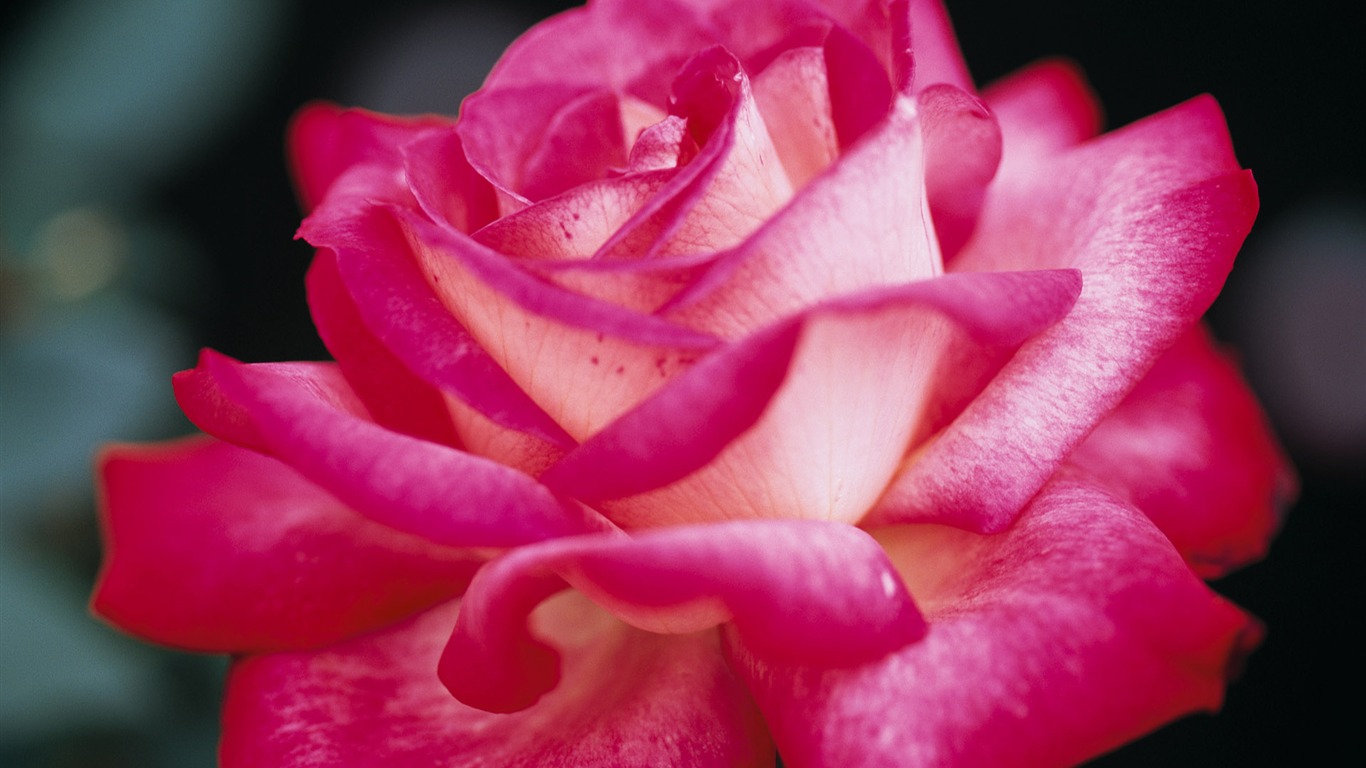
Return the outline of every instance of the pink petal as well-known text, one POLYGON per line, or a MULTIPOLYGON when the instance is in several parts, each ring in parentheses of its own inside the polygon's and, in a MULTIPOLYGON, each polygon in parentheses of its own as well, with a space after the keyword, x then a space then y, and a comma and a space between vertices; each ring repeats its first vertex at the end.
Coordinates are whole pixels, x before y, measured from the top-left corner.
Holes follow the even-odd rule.
POLYGON ((450 696, 436 676, 437 660, 455 617, 455 603, 429 611, 401 625, 314 652, 272 654, 241 659, 232 666, 224 709, 221 763, 224 768, 330 766, 391 766, 395 768, 426 768, 430 766, 672 766, 773 765, 771 741, 748 696, 723 663, 715 634, 656 637, 624 626, 580 600, 549 605, 537 613, 537 630, 563 654, 564 683, 534 708, 511 715, 492 714, 464 706, 450 696))
POLYGON ((300 110, 290 125, 288 143, 293 172, 305 209, 311 209, 320 203, 335 180, 346 170, 357 165, 397 159, 397 149, 407 140, 425 130, 454 123, 451 119, 437 116, 402 118, 351 109, 345 110, 328 103, 314 103, 300 110))
POLYGON ((1187 712, 1218 709, 1226 681, 1260 637, 1260 625, 1211 592, 1192 574, 1164 536, 1142 514, 1085 482, 1061 478, 1048 486, 1008 531, 991 537, 931 524, 885 529, 879 536, 930 621, 924 639, 859 668, 839 669, 777 661, 739 635, 730 636, 735 669, 756 696, 787 766, 861 765, 1070 766, 1115 747, 1187 712))
POLYGON ((671 112, 686 119, 689 134, 700 148, 699 154, 664 184, 663 188, 599 249, 598 259, 634 259, 713 250, 737 244, 789 198, 793 192, 740 63, 721 47, 705 49, 688 62, 675 82, 671 112))
POLYGON ((485 82, 486 91, 530 85, 558 83, 607 87, 619 93, 628 93, 650 103, 662 105, 667 101, 669 84, 681 65, 699 50, 718 42, 715 30, 687 4, 664 0, 642 3, 631 0, 598 0, 586 8, 578 8, 556 15, 528 31, 506 51, 485 82))
POLYGON ((761 327, 826 299, 876 286, 901 284, 933 276, 942 271, 923 186, 924 147, 916 106, 904 98, 882 124, 800 192, 796 198, 733 252, 724 255, 706 276, 691 286, 666 307, 666 315, 683 324, 729 339, 738 339, 761 327))
POLYGON ((425 274, 445 306, 524 391, 575 439, 582 439, 650 393, 718 342, 712 337, 657 317, 570 292, 540 279, 460 233, 400 211, 425 274), (565 397, 565 392, 592 393, 592 397, 565 397))
POLYGON ((867 293, 814 308, 708 357, 648 400, 576 448, 540 476, 550 488, 602 507, 617 524, 633 527, 736 517, 801 517, 855 521, 873 504, 900 463, 932 394, 929 382, 944 373, 938 365, 948 349, 970 347, 976 357, 1003 361, 1019 343, 1064 315, 1081 288, 1075 272, 951 276, 867 293))
POLYGON ((526 475, 492 461, 444 446, 391 432, 372 422, 333 366, 299 363, 245 365, 206 350, 197 368, 175 376, 176 396, 189 418, 210 434, 280 459, 366 517, 393 528, 451 546, 511 546, 545 538, 602 529, 605 525, 594 513, 557 498, 526 475))
POLYGON ((617 96, 609 90, 580 85, 542 83, 528 86, 481 90, 464 101, 456 131, 471 166, 501 190, 521 200, 532 201, 550 197, 576 185, 603 177, 608 168, 624 165, 626 158, 625 136, 617 96))
MULTIPOLYGON (((470 333, 449 313, 423 277, 404 234, 384 210, 364 209, 341 216, 335 224, 316 217, 307 222, 302 231, 311 243, 334 253, 337 276, 366 331, 407 370, 424 382, 454 396, 493 423, 540 443, 544 452, 571 446, 574 441, 526 395, 470 333)), ((320 303, 314 314, 328 308, 320 303)))
POLYGON ((767 127, 785 172, 794 188, 799 189, 834 161, 840 150, 834 122, 824 50, 816 47, 802 47, 786 50, 753 79, 754 98, 767 127))
POLYGON ((1294 473, 1276 443, 1258 403, 1242 379, 1236 364, 1217 349, 1207 331, 1197 326, 1168 351, 1115 411, 1076 449, 1068 460, 1145 512, 1203 577, 1214 578, 1262 557, 1296 488, 1294 473))
POLYGON ((530 272, 570 291, 642 313, 654 314, 679 295, 681 291, 696 283, 718 257, 717 253, 702 252, 637 261, 522 261, 521 266, 530 272))
POLYGON ((885 70, 872 51, 863 42, 842 27, 836 26, 830 30, 824 45, 834 126, 841 146, 847 149, 885 119, 892 105, 894 92, 885 70))
POLYGON ((399 152, 404 177, 413 196, 421 209, 431 218, 463 232, 472 232, 497 219, 501 214, 498 194, 492 184, 471 166, 457 131, 453 128, 444 130, 429 130, 403 143, 399 152))
POLYGON ((316 646, 389 623, 461 592, 483 558, 441 547, 378 524, 356 514, 279 462, 246 450, 201 437, 149 446, 117 446, 106 449, 100 460, 102 524, 106 541, 106 559, 92 600, 95 611, 121 628, 160 643, 198 651, 239 652, 316 646))
MULTIPOLYGON (((529 199, 538 200, 558 194, 575 186, 605 177, 610 169, 622 167, 626 163, 629 146, 617 95, 610 90, 588 91, 566 103, 555 112, 538 145, 524 160, 521 188, 529 199)), ((505 132, 504 141, 509 138, 505 132)))
POLYGON ((933 216, 934 228, 945 261, 951 259, 968 239, 976 225, 988 184, 996 173, 1002 150, 1001 132, 994 117, 978 99, 950 85, 935 85, 922 90, 916 98, 925 132, 925 186, 933 216))
POLYGON ((420 438, 453 446, 459 443, 444 398, 438 390, 415 376, 365 325, 338 272, 335 254, 323 248, 315 257, 307 275, 308 299, 315 324, 323 340, 352 388, 378 423, 390 429, 420 438))
POLYGON ((581 260, 589 258, 643 206, 660 191, 673 174, 667 171, 653 171, 582 184, 559 195, 536 203, 492 223, 475 233, 475 240, 503 254, 537 261, 581 260))
POLYGON ((919 638, 924 625, 877 544, 858 528, 814 521, 761 522, 744 521, 702 526, 670 528, 629 537, 617 535, 575 537, 521 548, 493 562, 477 576, 464 600, 456 628, 442 656, 439 675, 460 700, 490 711, 509 712, 530 706, 559 682, 556 652, 530 634, 526 617, 536 605, 569 584, 631 625, 650 631, 672 634, 696 632, 729 620, 747 642, 779 658, 843 665, 867 661, 919 638))
MULTIPOLYGON (((1202 315, 1218 292, 1256 212, 1257 196, 1250 174, 1237 170, 1221 115, 1212 100, 1203 97, 1033 165, 1011 163, 1008 154, 989 193, 977 231, 951 267, 967 271, 1076 267, 1081 270, 1085 287, 1070 316, 1023 347, 1001 373, 933 443, 911 460, 872 518, 879 521, 941 521, 985 532, 1004 528, 1066 456, 1122 398, 1166 349, 1202 315)), ((1001 117, 1007 152, 1014 132, 1030 130, 1001 117)))
POLYGON ((967 93, 975 93, 975 88, 958 45, 954 31, 943 4, 940 0, 902 0, 891 3, 894 39, 904 40, 903 44, 909 48, 911 77, 907 78, 898 71, 899 86, 904 90, 919 92, 936 84, 947 84, 967 93), (907 18, 908 32, 901 32, 898 28, 901 18, 907 18))
POLYGON ((1044 169, 1054 155, 1096 136, 1100 131, 1102 119, 1100 106, 1076 64, 1063 60, 1049 60, 1026 68, 992 84, 982 95, 999 122, 1010 127, 1003 139, 1006 145, 1003 155, 1009 167, 1001 173, 1007 177, 1046 173, 1044 169))

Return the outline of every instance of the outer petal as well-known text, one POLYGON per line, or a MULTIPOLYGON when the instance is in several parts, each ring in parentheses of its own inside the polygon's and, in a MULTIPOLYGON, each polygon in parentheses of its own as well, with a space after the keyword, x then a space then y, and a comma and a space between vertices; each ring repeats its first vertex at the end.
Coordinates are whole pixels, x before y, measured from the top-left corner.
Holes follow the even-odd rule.
POLYGON ((1099 133, 1102 121, 1101 108, 1079 68, 1067 60, 1047 60, 1024 69, 991 85, 982 95, 1000 122, 1011 127, 1004 139, 1007 145, 1004 155, 1011 168, 1002 174, 1026 176, 1031 173, 1042 173, 1053 155, 1094 137, 1099 133), (1028 171, 1031 166, 1038 170, 1028 171))
POLYGON ((441 659, 440 677, 461 701, 492 711, 516 711, 529 706, 558 683, 556 652, 531 636, 526 625, 527 614, 544 599, 570 584, 629 623, 648 630, 674 634, 695 632, 729 620, 745 641, 775 657, 834 665, 860 663, 919 638, 924 625, 877 544, 858 528, 814 521, 741 522, 651 531, 637 536, 588 536, 558 540, 516 550, 482 570, 466 596, 456 628, 441 659))
POLYGON ((1257 623, 1206 589, 1162 535, 1142 514, 1093 486, 1064 477, 1048 486, 1009 531, 988 537, 940 526, 911 526, 883 530, 879 535, 931 622, 924 640, 854 670, 800 667, 775 661, 732 635, 735 669, 751 688, 773 731, 785 764, 793 766, 1069 766, 1098 755, 1189 711, 1218 708, 1226 679, 1261 636, 1257 623))
POLYGON ((319 333, 351 386, 378 423, 391 429, 425 439, 455 446, 458 442, 445 400, 436 388, 416 377, 365 325, 338 272, 335 253, 323 249, 315 257, 307 277, 309 306, 319 333))
MULTIPOLYGON (((314 217, 302 229, 312 244, 332 250, 336 275, 364 327, 402 366, 424 381, 460 400, 490 421, 539 441, 546 450, 572 445, 572 439, 520 389, 494 359, 447 310, 423 277, 406 237, 384 210, 368 209, 337 217, 314 217)), ((341 319, 330 315, 319 319, 321 329, 341 319)), ((339 355, 344 369, 350 365, 339 355)), ((329 269, 324 263, 314 271, 329 269)))
POLYGON ((445 690, 435 672, 441 647, 455 618, 455 603, 427 612, 399 626, 315 652, 254 656, 235 662, 228 681, 221 758, 223 768, 354 766, 392 766, 396 768, 503 766, 514 768, 641 765, 714 766, 772 766, 773 746, 748 697, 722 661, 715 635, 654 636, 626 627, 579 601, 562 601, 537 613, 537 629, 564 657, 564 684, 533 709, 512 715, 491 714, 462 705, 445 690))
POLYGON ((631 0, 598 0, 587 7, 563 12, 534 27, 511 45, 486 79, 484 89, 488 91, 518 86, 545 83, 603 86, 661 105, 666 102, 670 82, 680 66, 696 52, 720 41, 712 25, 686 4, 665 0, 642 4, 631 0))
POLYGON ((628 527, 736 517, 804 517, 855 522, 880 495, 926 416, 937 413, 939 393, 929 384, 962 375, 942 366, 954 350, 971 349, 975 358, 1001 363, 1025 339, 1064 315, 1081 288, 1075 272, 951 276, 867 293, 818 306, 714 354, 568 454, 540 477, 548 486, 603 508, 614 521, 628 527))
MULTIPOLYGON (((1256 212, 1257 200, 1250 174, 1237 170, 1221 115, 1211 99, 1195 100, 1057 156, 1045 166, 1012 164, 1008 155, 990 192, 976 233, 953 264, 954 269, 976 271, 1071 266, 1082 270, 1085 289, 1069 317, 1025 346, 1003 371, 925 451, 913 457, 874 517, 880 521, 935 520, 986 531, 1004 528, 1065 457, 1124 396, 1166 349, 1202 315, 1218 292, 1256 212)), ((1008 153, 1012 134, 1029 128, 1002 122, 1008 153)))
POLYGON ((361 517, 274 459, 202 437, 151 446, 116 446, 101 456, 101 519, 106 541, 106 559, 93 599, 93 609, 125 630, 164 644, 200 651, 239 652, 316 646, 386 624, 460 593, 484 557, 438 546, 361 517))
POLYGON ((1203 577, 1213 578, 1262 557, 1281 520, 1281 514, 1295 492, 1295 475, 1274 440, 1265 417, 1234 363, 1216 349, 1207 331, 1199 327, 1191 331, 1158 361, 1150 373, 1069 458, 1069 463, 1082 468, 1145 512, 1203 577))
POLYGON ((558 498, 524 474, 481 457, 389 431, 370 421, 335 369, 324 364, 269 364, 245 365, 206 350, 197 369, 176 375, 176 396, 186 414, 202 428, 220 438, 273 455, 374 521, 451 546, 508 546, 607 527, 594 513, 558 498))
MULTIPOLYGON (((436 116, 401 118, 352 109, 343 109, 328 103, 315 103, 304 108, 294 117, 289 130, 288 143, 293 172, 305 209, 311 209, 320 203, 335 180, 348 169, 358 165, 381 162, 397 168, 398 150, 403 143, 427 129, 452 124, 452 119, 436 116)), ((389 186, 397 184, 397 178, 389 186)))

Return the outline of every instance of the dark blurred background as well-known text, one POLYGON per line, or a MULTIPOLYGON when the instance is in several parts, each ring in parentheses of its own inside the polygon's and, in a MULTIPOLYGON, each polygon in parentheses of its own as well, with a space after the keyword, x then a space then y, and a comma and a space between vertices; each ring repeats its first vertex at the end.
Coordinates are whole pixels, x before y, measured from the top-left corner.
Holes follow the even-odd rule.
MULTIPOLYGON (((102 441, 158 439, 191 431, 170 398, 169 374, 193 365, 196 348, 207 345, 250 362, 326 357, 310 326, 302 288, 310 249, 291 239, 300 217, 285 170, 281 135, 297 107, 318 98, 387 111, 453 113, 513 35, 568 3, 392 0, 381 4, 311 0, 12 0, 0 10, 0 766, 212 766, 223 661, 141 646, 87 617, 84 606, 99 557, 88 466, 102 441)), ((1204 91, 1224 106, 1241 162, 1255 172, 1263 196, 1260 219, 1210 320, 1241 357, 1300 471, 1304 490, 1268 560, 1215 583, 1214 587, 1265 620, 1270 632, 1217 717, 1194 715, 1095 763, 1104 766, 1360 763, 1361 665, 1355 613, 1363 607, 1360 571, 1366 472, 1366 193, 1362 149, 1361 29, 1320 4, 1171 0, 1116 4, 1071 0, 950 2, 964 52, 980 84, 1039 58, 1061 54, 1081 62, 1106 107, 1108 127, 1120 126, 1204 91)))

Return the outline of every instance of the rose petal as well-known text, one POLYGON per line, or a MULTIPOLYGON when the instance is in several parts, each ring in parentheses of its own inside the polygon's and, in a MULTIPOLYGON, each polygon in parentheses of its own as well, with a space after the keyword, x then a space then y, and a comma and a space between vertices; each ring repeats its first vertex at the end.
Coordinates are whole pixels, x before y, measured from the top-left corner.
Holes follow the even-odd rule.
POLYGON ((942 270, 922 184, 924 150, 916 106, 903 98, 883 124, 842 157, 732 253, 722 256, 710 272, 665 306, 665 315, 683 324, 729 339, 738 339, 761 327, 825 299, 876 286, 901 284, 937 275, 942 270))
MULTIPOLYGON (((349 168, 386 160, 392 165, 397 158, 398 147, 424 130, 453 124, 452 119, 438 116, 402 118, 353 109, 343 109, 328 103, 314 103, 300 110, 294 117, 289 129, 288 144, 293 173, 305 209, 311 209, 322 201, 333 182, 349 168)), ((371 196, 378 196, 378 189, 371 189, 371 196)))
POLYGON ((738 61, 723 48, 715 47, 700 52, 686 64, 675 83, 671 112, 686 119, 689 133, 700 149, 699 154, 667 181, 658 194, 639 210, 599 249, 597 259, 636 259, 719 249, 738 243, 792 196, 792 189, 749 86, 749 81, 738 61))
POLYGON ((315 325, 350 386, 355 391, 377 423, 390 429, 424 439, 453 446, 459 444, 444 397, 431 385, 415 376, 365 325, 338 272, 335 254, 324 248, 316 255, 307 275, 308 301, 315 325))
POLYGON ((836 26, 830 30, 824 45, 834 126, 842 148, 848 148, 885 119, 892 104, 894 92, 886 71, 871 50, 863 42, 842 27, 836 26))
POLYGON ((658 317, 619 307, 566 290, 538 278, 462 234, 401 211, 402 223, 409 228, 420 264, 448 311, 462 323, 514 381, 574 439, 582 439, 659 387, 681 369, 691 365, 698 355, 717 344, 714 338, 658 317))
POLYGON ((995 175, 1002 151, 1002 141, 999 127, 991 113, 977 98, 950 85, 933 85, 921 91, 916 99, 925 133, 925 188, 933 216, 934 228, 945 261, 950 260, 968 239, 976 225, 988 184, 995 175))
POLYGON ((808 46, 790 49, 782 53, 753 79, 753 91, 755 100, 792 187, 798 189, 833 162, 839 154, 840 148, 834 122, 824 49, 808 46))
POLYGON ((587 183, 503 217, 474 234, 477 241, 501 253, 534 261, 582 260, 592 256, 642 207, 659 193, 673 174, 667 171, 653 171, 587 183))
POLYGON ((1038 164, 1047 164, 1052 156, 1097 135, 1102 123, 1101 108, 1079 68, 1067 60, 1048 60, 1021 70, 991 85, 982 95, 999 121, 1012 127, 1003 140, 1006 146, 1002 154, 1011 167, 1002 176, 1028 176, 1030 167, 1039 168, 1032 173, 1044 173, 1038 164))
POLYGON ((1187 333, 1154 367, 1126 398, 1069 457, 1069 464, 1080 467, 1147 514, 1203 578, 1214 578, 1262 557, 1296 488, 1294 473, 1276 443, 1264 415, 1233 361, 1221 354, 1205 329, 1198 327, 1187 333))
POLYGON ((428 384, 454 396, 494 423, 540 442, 541 452, 568 447, 574 441, 526 395, 470 333, 448 312, 421 274, 404 234, 385 211, 368 208, 331 221, 318 217, 309 220, 301 230, 312 244, 332 251, 338 276, 365 328, 408 370, 428 384))
POLYGON ((838 665, 863 662, 918 639, 924 625, 875 541, 857 528, 813 521, 742 522, 664 529, 629 537, 617 535, 577 537, 521 548, 493 562, 479 574, 465 598, 454 632, 442 656, 439 675, 461 701, 493 712, 525 709, 556 685, 558 675, 556 653, 529 633, 525 617, 542 600, 570 584, 628 623, 647 630, 672 634, 695 632, 729 620, 747 642, 777 657, 838 665))
POLYGON ((534 708, 512 715, 492 714, 464 706, 450 696, 436 676, 437 659, 455 616, 455 603, 429 611, 401 625, 316 652, 270 654, 236 661, 230 673, 224 710, 221 761, 225 768, 268 766, 379 765, 407 768, 434 766, 467 766, 772 765, 774 758, 771 742, 747 695, 722 662, 715 635, 659 636, 636 631, 600 614, 582 600, 562 600, 537 612, 537 630, 554 644, 564 660, 564 683, 534 708))
POLYGON ((463 232, 474 232, 500 217, 500 195, 488 180, 470 165, 458 132, 453 127, 445 130, 428 130, 403 143, 399 150, 402 170, 410 191, 421 209, 431 218, 463 232))
POLYGON ((391 432, 370 421, 336 369, 325 364, 244 364, 206 350, 197 368, 175 376, 176 396, 186 414, 202 429, 222 439, 275 456, 371 520, 449 546, 511 546, 545 538, 602 529, 606 524, 592 512, 561 500, 522 473, 492 461, 444 446, 391 432))
POLYGON ((901 43, 901 50, 909 51, 910 61, 897 65, 898 87, 904 91, 920 92, 936 84, 947 84, 967 93, 975 93, 975 87, 959 48, 954 31, 943 3, 938 0, 897 0, 891 4, 892 33, 893 40, 901 43), (901 19, 906 19, 907 32, 900 29, 901 19))
POLYGON ((550 488, 602 507, 613 520, 626 527, 739 517, 801 517, 855 521, 872 505, 895 470, 928 403, 940 358, 949 347, 971 344, 978 357, 1003 361, 1019 343, 1065 314, 1080 289, 1076 272, 951 276, 877 291, 822 305, 714 354, 568 454, 540 477, 550 488))
MULTIPOLYGON (((1002 530, 1102 416, 1109 412, 1166 349, 1203 314, 1220 288, 1258 207, 1255 188, 1249 173, 1237 170, 1221 115, 1212 100, 1203 97, 1058 155, 1047 163, 1024 167, 1006 158, 988 196, 976 233, 952 266, 967 271, 1074 266, 1082 271, 1085 288, 1070 316, 1025 346, 952 425, 921 453, 913 457, 871 519, 883 522, 919 520, 945 522, 980 531, 1002 530)), ((1029 128, 1003 121, 1004 136, 1029 128)))
POLYGON ((1062 478, 1049 485, 1008 531, 990 537, 928 524, 888 529, 878 534, 930 621, 925 639, 857 669, 834 669, 777 662, 736 633, 729 637, 735 669, 755 694, 787 766, 856 765, 1070 766, 1115 747, 1189 711, 1218 708, 1226 679, 1261 636, 1257 623, 1206 589, 1162 535, 1143 515, 1088 483, 1062 478))
POLYGON ((522 35, 504 54, 485 80, 484 91, 539 84, 559 83, 607 87, 619 93, 629 93, 647 103, 666 104, 670 82, 680 66, 696 52, 719 41, 714 28, 687 3, 659 0, 644 4, 631 0, 598 0, 585 8, 572 9, 546 20, 522 35))
POLYGON ((106 559, 91 602, 95 611, 123 629, 160 643, 197 651, 236 652, 312 647, 379 627, 460 593, 485 557, 437 546, 362 518, 276 460, 203 437, 147 446, 113 446, 101 453, 99 473, 102 480, 100 515, 106 541, 106 559))

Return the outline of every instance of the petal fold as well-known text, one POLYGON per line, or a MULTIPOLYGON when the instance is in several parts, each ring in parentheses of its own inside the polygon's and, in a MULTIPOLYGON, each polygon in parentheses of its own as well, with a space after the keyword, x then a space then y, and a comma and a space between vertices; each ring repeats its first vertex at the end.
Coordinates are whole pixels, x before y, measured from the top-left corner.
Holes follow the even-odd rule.
POLYGON ((93 610, 121 628, 160 643, 194 651, 235 653, 313 647, 385 625, 460 593, 486 555, 438 546, 366 519, 274 459, 202 436, 163 444, 107 447, 100 460, 101 493, 100 516, 106 542, 106 559, 92 599, 93 610))
POLYGON ((465 598, 455 630, 442 656, 440 678, 461 702, 492 711, 507 712, 526 708, 557 684, 560 664, 556 652, 529 632, 525 618, 536 605, 569 584, 623 620, 645 630, 671 634, 695 632, 729 621, 746 641, 778 658, 845 665, 875 658, 919 638, 923 628, 919 614, 875 542, 857 527, 809 521, 740 522, 649 531, 635 536, 592 536, 568 538, 517 549, 482 569, 465 598))
POLYGON ((450 546, 509 546, 608 527, 599 516, 577 504, 559 498, 526 475, 485 458, 390 431, 373 422, 333 365, 307 363, 246 365, 207 350, 196 369, 175 375, 176 396, 187 416, 207 432, 225 440, 277 457, 366 517, 390 527, 450 546))
MULTIPOLYGON (((1007 154, 988 195, 975 233, 949 268, 960 272, 1071 267, 1082 271, 1084 289, 1069 317, 1025 345, 984 391, 922 452, 911 459, 873 517, 879 521, 938 521, 982 531, 1003 530, 1079 442, 1114 408, 1168 347, 1199 319, 1220 289, 1257 210, 1256 188, 1249 173, 1237 169, 1222 116, 1211 99, 1198 99, 1046 159, 1043 166, 1013 164, 1007 154)), ((1029 130, 1004 119, 1002 127, 1008 152, 1013 132, 1029 130)))
POLYGON ((930 622, 924 639, 866 665, 844 670, 775 662, 734 633, 728 646, 737 672, 751 688, 772 730, 786 766, 1071 766, 1116 747, 1190 711, 1218 709, 1226 681, 1261 637, 1259 624, 1211 592, 1194 576, 1167 540, 1142 514, 1090 483, 1063 476, 1050 483, 1009 530, 989 537, 936 525, 893 527, 876 532, 930 622))
POLYGON ((880 496, 925 419, 938 418, 946 390, 937 383, 962 376, 954 362, 964 355, 999 366, 1020 343, 1066 314, 1081 287, 1075 271, 957 275, 868 292, 818 306, 753 335, 706 358, 575 449, 541 475, 542 482, 563 493, 600 506, 616 523, 628 527, 739 517, 799 517, 856 522, 880 496))

